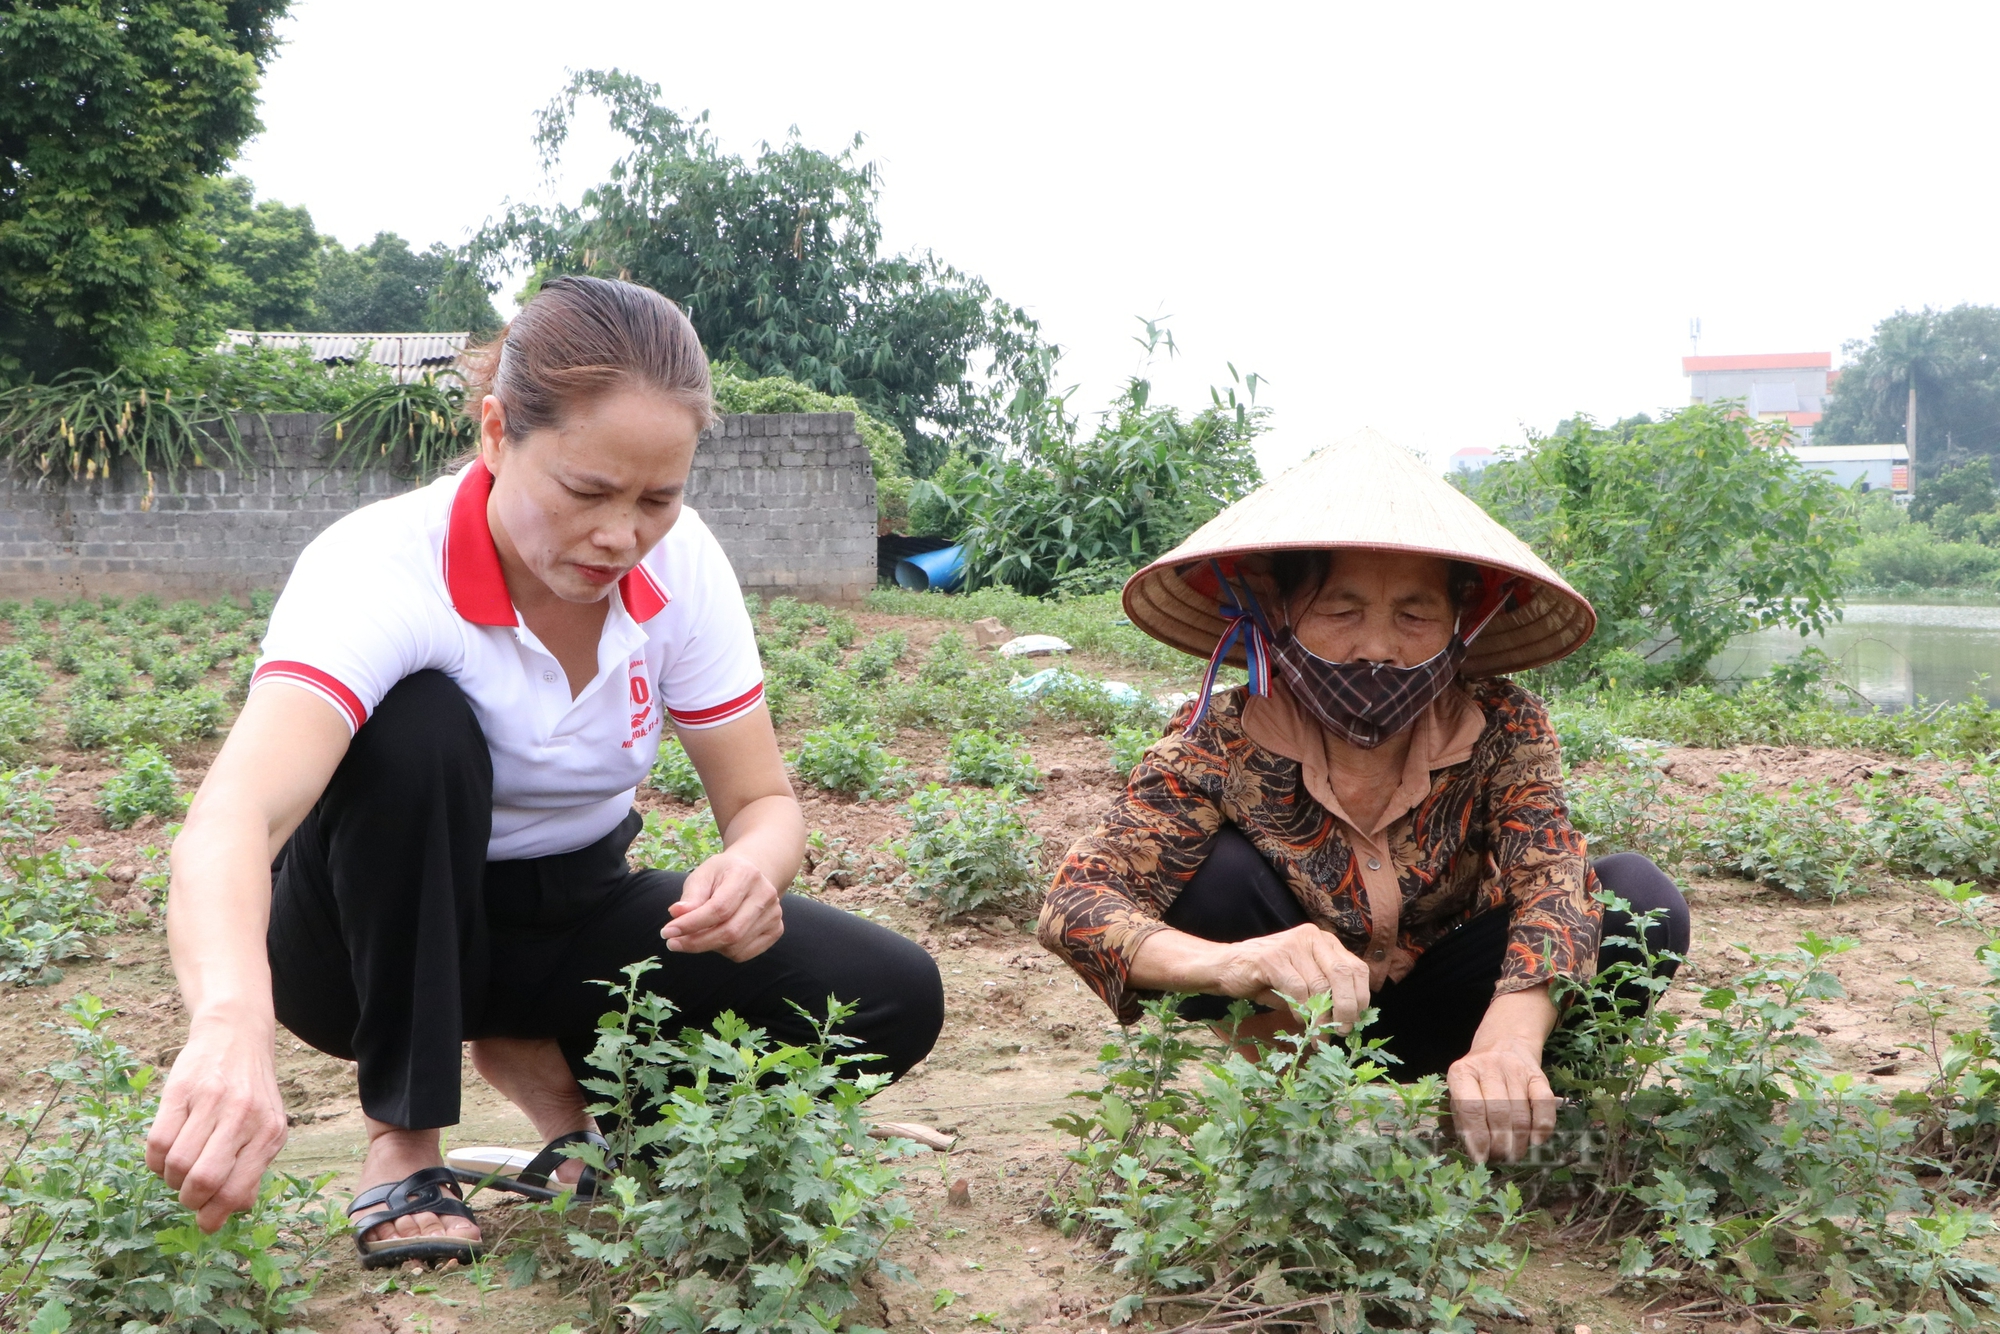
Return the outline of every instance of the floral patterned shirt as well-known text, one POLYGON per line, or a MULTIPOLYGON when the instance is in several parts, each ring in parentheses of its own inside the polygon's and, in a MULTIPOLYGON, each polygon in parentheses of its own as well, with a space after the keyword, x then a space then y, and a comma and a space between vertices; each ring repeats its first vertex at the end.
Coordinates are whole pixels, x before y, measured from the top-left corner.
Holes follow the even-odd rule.
POLYGON ((1207 856, 1224 821, 1237 826, 1284 879, 1310 919, 1370 962, 1373 987, 1404 976, 1418 955, 1453 927, 1502 905, 1511 912, 1510 935, 1495 995, 1537 986, 1559 975, 1585 981, 1595 972, 1601 913, 1583 839, 1569 824, 1555 733, 1541 700, 1504 678, 1460 681, 1419 721, 1403 786, 1372 830, 1361 830, 1341 812, 1320 757, 1282 739, 1299 729, 1270 725, 1268 711, 1295 709, 1285 697, 1251 700, 1242 688, 1215 696, 1203 721, 1189 730, 1190 703, 1149 750, 1105 819, 1072 847, 1045 898, 1038 932, 1045 947, 1064 958, 1125 1024, 1138 1019, 1140 995, 1125 982, 1135 953, 1207 856))

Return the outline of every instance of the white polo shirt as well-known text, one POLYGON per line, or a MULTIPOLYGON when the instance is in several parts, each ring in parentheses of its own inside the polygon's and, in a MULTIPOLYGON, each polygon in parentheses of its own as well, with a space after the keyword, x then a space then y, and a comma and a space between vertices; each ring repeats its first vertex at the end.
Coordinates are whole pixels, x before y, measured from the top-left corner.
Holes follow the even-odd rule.
POLYGON ((472 705, 493 754, 494 810, 489 859, 520 859, 576 850, 606 835, 623 819, 658 753, 663 713, 681 730, 710 728, 743 716, 763 701, 761 668, 748 615, 727 557, 695 511, 685 507, 668 535, 616 586, 598 648, 596 676, 573 698, 559 661, 520 620, 507 590, 485 511, 493 480, 482 461, 416 491, 367 506, 337 521, 304 549, 271 617, 251 689, 278 680, 318 693, 357 730, 396 682, 421 669, 438 669, 456 681, 472 705))

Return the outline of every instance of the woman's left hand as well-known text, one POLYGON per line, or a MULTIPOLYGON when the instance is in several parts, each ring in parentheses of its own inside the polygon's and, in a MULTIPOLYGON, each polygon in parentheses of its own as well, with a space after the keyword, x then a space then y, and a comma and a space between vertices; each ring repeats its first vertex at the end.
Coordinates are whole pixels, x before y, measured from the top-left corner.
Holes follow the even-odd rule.
POLYGON ((716 952, 736 963, 754 958, 775 943, 784 932, 779 892, 764 873, 747 858, 725 851, 703 862, 687 875, 679 901, 670 907, 671 920, 660 931, 669 951, 687 953, 716 952))
POLYGON ((1452 1064, 1447 1073, 1453 1121, 1469 1155, 1481 1164, 1493 1156, 1512 1163, 1549 1139, 1555 1127, 1557 1102, 1540 1062, 1540 1044, 1506 1043, 1481 1050, 1476 1048, 1452 1064))

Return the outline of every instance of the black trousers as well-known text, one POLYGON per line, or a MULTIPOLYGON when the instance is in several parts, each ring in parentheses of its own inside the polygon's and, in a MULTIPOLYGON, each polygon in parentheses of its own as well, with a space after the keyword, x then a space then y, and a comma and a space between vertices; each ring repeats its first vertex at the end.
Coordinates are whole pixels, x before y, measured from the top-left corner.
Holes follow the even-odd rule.
MULTIPOLYGON (((1510 926, 1510 911, 1497 908, 1473 917, 1424 950, 1403 980, 1385 984, 1371 999, 1379 1014, 1365 1036, 1386 1038, 1386 1050, 1400 1060, 1392 1074, 1405 1080, 1442 1072, 1468 1051, 1500 975, 1510 926)), ((1282 878, 1238 829, 1225 825, 1211 854, 1164 915, 1168 926, 1204 939, 1229 943, 1274 934, 1309 920, 1282 878)), ((1662 917, 1647 927, 1648 950, 1685 955, 1690 939, 1690 910, 1673 880, 1642 855, 1621 852, 1592 862, 1604 890, 1625 900, 1639 917, 1658 909, 1662 917)), ((1611 909, 1604 914, 1598 969, 1643 958, 1638 949, 1623 939, 1631 936, 1632 916, 1611 909)), ((1191 1019, 1222 1019, 1231 1001, 1222 996, 1191 997, 1181 1012, 1191 1019)), ((1640 1005, 1650 998, 1645 989, 1629 985, 1613 995, 1640 1005)), ((1655 971, 1670 977, 1677 964, 1661 959, 1655 971)))
POLYGON ((844 1028, 874 1060, 864 1068, 899 1076, 930 1052, 943 1023, 940 971, 924 949, 892 931, 807 898, 783 897, 784 936, 760 956, 739 964, 712 953, 668 953, 659 934, 682 890, 683 873, 630 870, 624 852, 641 826, 636 812, 606 838, 573 852, 524 860, 488 862, 493 784, 490 751, 468 701, 448 676, 427 670, 400 681, 357 734, 322 797, 276 861, 268 943, 277 1019, 304 1042, 331 1055, 358 1062, 361 1105, 371 1119, 406 1128, 435 1128, 459 1121, 461 1043, 486 1036, 556 1040, 578 1078, 598 1075, 585 1062, 611 998, 597 980, 620 980, 623 966, 658 955, 662 963, 643 984, 672 1002, 683 1024, 705 1027, 726 1010, 788 1042, 808 1041, 812 1030, 791 1003, 823 1016, 829 995, 859 1007, 844 1028))

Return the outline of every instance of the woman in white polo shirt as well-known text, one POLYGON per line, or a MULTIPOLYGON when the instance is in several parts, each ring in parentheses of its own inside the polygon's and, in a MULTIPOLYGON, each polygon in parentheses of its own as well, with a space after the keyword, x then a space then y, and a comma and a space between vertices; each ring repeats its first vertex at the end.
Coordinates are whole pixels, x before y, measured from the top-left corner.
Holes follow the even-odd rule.
MULTIPOLYGON (((630 283, 567 277, 547 283, 488 353, 479 458, 457 473, 339 520, 304 551, 275 609, 248 701, 195 799, 174 850, 168 936, 191 1022, 148 1144, 149 1159, 210 1231, 249 1204, 286 1134, 272 1051, 276 1022, 318 1049, 355 1062, 370 1142, 354 1207, 364 1265, 476 1255, 479 1230, 439 1152, 439 1128, 458 1121, 461 1043, 482 1075, 526 1113, 553 1148, 594 1132, 578 1082, 610 980, 628 963, 667 953, 646 981, 697 1026, 728 1009, 790 1041, 810 1035, 791 1002, 818 1012, 831 994, 859 1007, 848 1028, 885 1073, 901 1074, 928 1052, 942 1024, 942 985, 929 955, 896 933, 781 890, 796 875, 806 832, 772 732, 751 626, 725 554, 682 498, 699 432, 714 419, 708 367, 694 331, 671 301, 630 283), (631 801, 671 724, 701 775, 726 850, 685 873, 632 872, 624 854, 640 823, 631 801)), ((533 1195, 577 1182, 579 1164, 551 1151, 509 1183, 533 1195)))

